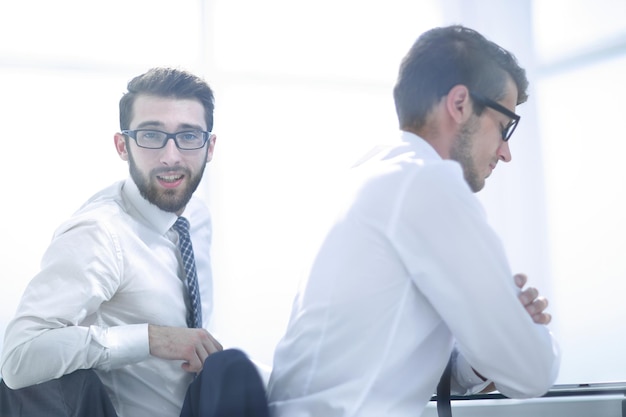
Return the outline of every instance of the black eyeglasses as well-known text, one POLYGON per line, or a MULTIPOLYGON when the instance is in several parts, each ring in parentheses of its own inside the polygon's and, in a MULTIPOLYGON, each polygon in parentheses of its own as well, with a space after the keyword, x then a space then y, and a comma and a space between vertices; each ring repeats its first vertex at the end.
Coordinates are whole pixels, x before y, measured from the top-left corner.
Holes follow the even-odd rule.
POLYGON ((503 141, 508 141, 512 135, 516 128, 519 122, 521 117, 498 103, 481 95, 476 93, 470 92, 472 99, 481 104, 499 112, 512 119, 501 131, 503 141))
POLYGON ((164 147, 169 139, 172 138, 179 149, 184 150, 193 150, 202 148, 206 143, 211 132, 196 130, 183 131, 174 133, 168 133, 156 130, 139 129, 137 130, 123 130, 121 133, 134 139, 139 147, 150 149, 160 149, 164 147))

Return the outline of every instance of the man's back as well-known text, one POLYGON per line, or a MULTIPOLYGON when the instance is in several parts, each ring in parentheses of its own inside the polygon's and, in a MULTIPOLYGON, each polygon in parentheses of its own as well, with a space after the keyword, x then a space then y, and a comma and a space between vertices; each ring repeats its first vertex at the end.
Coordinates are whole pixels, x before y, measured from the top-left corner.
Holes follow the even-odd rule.
MULTIPOLYGON (((533 334, 532 340, 542 339, 549 344, 551 339, 544 329, 538 331, 518 301, 502 247, 486 222, 482 209, 464 181, 462 171, 456 162, 442 160, 429 145, 416 136, 404 134, 404 142, 391 150, 379 160, 368 161, 355 169, 354 189, 319 251, 308 280, 296 299, 287 333, 277 347, 269 389, 270 408, 274 416, 417 416, 432 394, 453 348, 453 334, 473 352, 483 349, 489 354, 488 340, 498 333, 517 341, 519 335, 533 334), (474 324, 499 307, 504 319, 493 328, 481 329, 474 324), (479 266, 472 257, 475 252, 489 251, 494 262, 479 266), (512 331, 509 325, 521 320, 526 328, 519 333, 512 331), (442 243, 456 237, 456 241, 441 247, 442 243)), ((493 361, 499 369, 510 363, 511 352, 501 355, 494 351, 493 361)), ((510 366, 513 373, 524 364, 510 366)), ((544 355, 540 360, 550 362, 544 355)))

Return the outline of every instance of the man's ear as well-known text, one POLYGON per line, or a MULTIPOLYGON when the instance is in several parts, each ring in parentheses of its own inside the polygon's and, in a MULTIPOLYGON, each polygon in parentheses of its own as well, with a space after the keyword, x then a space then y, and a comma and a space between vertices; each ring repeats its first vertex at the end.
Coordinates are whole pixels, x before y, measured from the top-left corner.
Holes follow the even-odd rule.
POLYGON ((128 152, 126 139, 125 135, 124 135, 120 133, 116 133, 114 136, 114 141, 115 147, 121 159, 125 161, 128 161, 128 152))
POLYGON ((446 108, 451 117, 458 123, 461 124, 467 121, 471 116, 473 112, 473 108, 470 97, 469 90, 465 85, 459 84, 451 88, 446 98, 446 108))
POLYGON ((215 144, 217 138, 215 134, 211 134, 208 141, 207 154, 207 163, 211 161, 213 156, 215 144))

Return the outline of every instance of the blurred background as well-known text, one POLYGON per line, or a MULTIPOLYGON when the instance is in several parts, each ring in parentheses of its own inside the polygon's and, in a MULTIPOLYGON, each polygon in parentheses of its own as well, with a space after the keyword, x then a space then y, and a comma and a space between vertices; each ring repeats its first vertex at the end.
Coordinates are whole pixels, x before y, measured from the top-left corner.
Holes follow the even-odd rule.
POLYGON ((285 328, 296 288, 305 275, 333 211, 333 201, 341 191, 334 180, 372 146, 397 139, 397 124, 391 92, 400 61, 418 36, 432 27, 456 23, 472 27, 515 54, 531 80, 530 101, 516 109, 523 119, 511 142, 513 162, 500 165, 479 196, 495 229, 500 233, 514 270, 529 274, 530 282, 551 299, 552 327, 564 353, 559 383, 626 381, 625 333, 626 309, 622 301, 626 277, 626 139, 621 125, 626 91, 626 0, 163 0, 1 0, 0 7, 0 113, 5 181, 1 187, 0 339, 27 282, 38 271, 39 261, 56 227, 97 190, 127 176, 127 166, 114 151, 113 134, 119 129, 117 104, 130 79, 152 67, 163 65, 184 68, 203 76, 215 90, 217 147, 199 193, 211 208, 214 223, 215 331, 225 346, 237 346, 271 367, 273 350, 285 328))

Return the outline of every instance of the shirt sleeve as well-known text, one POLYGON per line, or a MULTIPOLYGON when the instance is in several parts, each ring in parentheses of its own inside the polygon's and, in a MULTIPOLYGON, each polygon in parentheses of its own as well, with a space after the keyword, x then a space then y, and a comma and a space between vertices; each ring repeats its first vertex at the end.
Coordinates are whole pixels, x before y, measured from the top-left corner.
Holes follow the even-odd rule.
POLYGON ((97 311, 101 304, 112 297, 122 282, 123 270, 121 259, 121 251, 116 235, 100 222, 82 221, 66 226, 57 233, 43 257, 40 272, 34 277, 25 290, 15 317, 7 327, 1 361, 2 376, 8 386, 15 389, 47 381, 80 369, 94 368, 106 370, 141 361, 149 356, 148 335, 148 324, 136 324, 108 327, 99 325, 97 311))
POLYGON ((406 183, 400 198, 398 214, 392 219, 389 227, 393 242, 416 286, 428 299, 450 330, 464 359, 480 374, 493 381, 503 394, 515 398, 541 396, 552 386, 558 373, 559 353, 554 339, 546 326, 535 324, 518 299, 519 290, 515 285, 502 244, 487 222, 483 209, 465 182, 459 165, 449 161, 425 167, 406 183))

